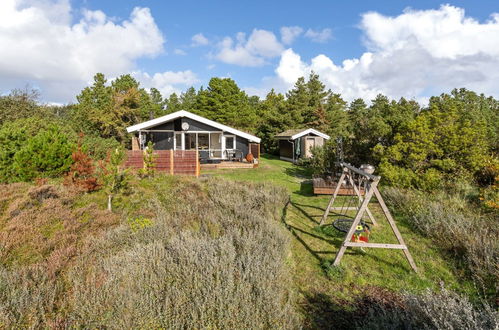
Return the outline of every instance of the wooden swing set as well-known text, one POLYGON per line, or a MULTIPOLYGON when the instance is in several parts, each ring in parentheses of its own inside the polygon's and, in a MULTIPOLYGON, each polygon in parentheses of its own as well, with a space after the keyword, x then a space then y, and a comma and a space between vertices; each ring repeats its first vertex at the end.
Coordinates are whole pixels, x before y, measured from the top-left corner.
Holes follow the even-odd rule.
POLYGON ((398 249, 402 250, 407 260, 414 271, 417 272, 417 268, 413 259, 396 225, 394 220, 381 195, 378 189, 380 177, 373 175, 368 170, 364 170, 354 167, 346 163, 342 162, 338 164, 342 169, 342 173, 319 225, 324 225, 328 218, 330 211, 341 211, 335 214, 345 218, 338 218, 333 225, 337 228, 347 233, 334 261, 334 265, 338 266, 348 246, 349 247, 398 249), (375 196, 382 209, 385 216, 399 244, 373 243, 368 242, 369 227, 364 220, 366 214, 372 224, 376 225, 377 223, 368 206, 373 196, 375 196), (358 197, 357 206, 351 206, 350 201, 347 206, 344 204, 340 207, 334 207, 334 203, 342 186, 346 189, 353 189, 351 201, 358 197), (352 220, 347 218, 348 211, 357 211, 352 220), (367 237, 361 235, 367 232, 367 237), (343 226, 344 230, 338 227, 343 226))

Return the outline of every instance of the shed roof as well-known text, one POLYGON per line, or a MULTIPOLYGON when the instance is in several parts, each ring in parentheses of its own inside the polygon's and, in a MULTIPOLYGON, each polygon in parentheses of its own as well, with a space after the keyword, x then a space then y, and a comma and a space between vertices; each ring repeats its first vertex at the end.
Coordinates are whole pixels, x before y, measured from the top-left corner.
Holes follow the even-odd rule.
POLYGON ((238 136, 242 137, 252 142, 260 143, 261 139, 257 137, 252 135, 230 127, 216 122, 203 117, 184 110, 181 110, 176 112, 141 123, 128 127, 127 128, 127 132, 130 133, 150 128, 164 123, 169 122, 178 118, 185 117, 205 124, 219 129, 225 132, 231 133, 238 136))
POLYGON ((312 128, 307 128, 309 129, 303 128, 305 129, 290 129, 276 135, 275 138, 278 139, 285 139, 294 140, 300 137, 304 136, 308 134, 313 134, 328 140, 330 139, 330 136, 326 134, 312 128))

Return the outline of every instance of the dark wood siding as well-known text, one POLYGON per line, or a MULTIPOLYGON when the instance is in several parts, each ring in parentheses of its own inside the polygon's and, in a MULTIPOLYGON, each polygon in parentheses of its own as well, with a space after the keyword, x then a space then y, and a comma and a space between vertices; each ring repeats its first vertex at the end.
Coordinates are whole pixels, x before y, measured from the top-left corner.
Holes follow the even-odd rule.
POLYGON ((243 157, 247 157, 246 156, 249 152, 249 145, 248 140, 238 136, 236 136, 236 149, 242 151, 243 155, 243 157))
POLYGON ((181 118, 182 122, 186 122, 189 124, 189 128, 188 131, 208 131, 212 132, 221 131, 221 130, 216 128, 197 121, 193 120, 189 118, 181 118))
POLYGON ((279 153, 281 157, 285 157, 288 158, 293 159, 293 144, 287 140, 279 140, 279 153))
POLYGON ((147 130, 173 130, 174 128, 173 122, 168 122, 150 128, 147 130))

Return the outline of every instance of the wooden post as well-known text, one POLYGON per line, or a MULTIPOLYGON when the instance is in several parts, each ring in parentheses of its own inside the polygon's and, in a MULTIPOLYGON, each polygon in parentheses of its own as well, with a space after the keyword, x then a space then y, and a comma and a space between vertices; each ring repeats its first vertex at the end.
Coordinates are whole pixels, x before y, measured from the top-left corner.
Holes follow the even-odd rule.
POLYGON ((173 175, 174 173, 174 150, 170 150, 170 174, 173 175))
POLYGON ((397 227, 394 220, 381 195, 379 191, 376 186, 373 188, 377 199, 390 225, 392 230, 396 237, 399 243, 405 247, 403 251, 409 263, 415 272, 418 271, 415 263, 397 227))
POLYGON ((200 168, 199 155, 199 151, 196 151, 196 174, 195 172, 196 177, 199 177, 200 173, 200 168))
MULTIPOLYGON (((363 202, 363 199, 360 193, 353 180, 351 175, 348 176, 350 184, 352 185, 354 190, 358 197, 361 203, 363 202)), ((368 207, 366 207, 366 211, 369 217, 373 224, 373 225, 377 225, 376 221, 368 207)), ((366 191, 364 191, 364 194, 366 194, 366 191)))
POLYGON ((331 208, 333 205, 338 193, 340 189, 347 172, 344 170, 340 177, 340 178, 333 194, 333 195, 330 200, 323 216, 321 220, 320 225, 323 225, 327 219, 328 216, 331 208))
POLYGON ((350 242, 352 237, 355 232, 357 226, 362 218, 364 213, 371 198, 374 192, 373 190, 378 185, 379 177, 372 184, 371 189, 367 193, 362 203, 346 236, 343 243, 338 252, 334 261, 334 265, 337 266, 340 262, 343 255, 347 247, 347 243, 350 242))

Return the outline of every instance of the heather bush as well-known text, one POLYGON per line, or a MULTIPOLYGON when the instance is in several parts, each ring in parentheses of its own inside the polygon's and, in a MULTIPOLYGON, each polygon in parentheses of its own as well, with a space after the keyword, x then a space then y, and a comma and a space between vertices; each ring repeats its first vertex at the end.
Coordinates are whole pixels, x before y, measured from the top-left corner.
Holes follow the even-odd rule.
MULTIPOLYGON (((186 188, 176 200, 174 210, 159 200, 150 201, 157 211, 153 225, 132 231, 128 228, 120 227, 93 243, 96 253, 101 255, 98 259, 84 258, 71 275, 74 289, 74 314, 72 324, 79 327, 152 328, 293 328, 298 326, 297 317, 292 307, 293 300, 289 289, 290 279, 285 264, 288 238, 274 219, 288 198, 283 190, 265 185, 253 185, 241 186, 234 183, 216 180, 209 180, 199 185, 186 188)), ((178 192, 171 192, 172 196, 178 196, 178 192)))
POLYGON ((99 209, 95 204, 80 205, 82 198, 106 197, 100 192, 82 196, 71 192, 63 186, 46 185, 38 187, 7 185, 3 187, 8 199, 1 197, 0 202, 5 205, 0 223, 9 218, 8 224, 0 228, 0 328, 257 328, 299 328, 299 319, 294 309, 291 278, 286 266, 288 252, 288 236, 277 220, 288 197, 283 189, 264 184, 240 184, 232 182, 158 176, 154 179, 139 181, 119 209, 125 221, 118 224, 118 214, 99 209))
POLYGON ((486 304, 477 307, 470 303, 469 300, 443 288, 442 292, 436 293, 429 290, 420 295, 415 295, 407 294, 403 296, 401 304, 388 304, 377 301, 369 301, 369 305, 367 315, 357 323, 357 328, 362 329, 445 329, 496 330, 499 326, 499 314, 486 304))
POLYGON ((0 265, 0 328, 22 329, 33 328, 56 327, 58 316, 54 317, 57 311, 58 301, 63 293, 64 289, 62 281, 57 281, 47 273, 43 267, 36 266, 30 267, 24 267, 15 271, 6 268, 0 265))
POLYGON ((470 204, 462 193, 449 193, 443 192, 430 194, 409 190, 402 190, 394 188, 388 188, 384 190, 384 195, 388 203, 396 212, 404 216, 412 226, 426 236, 430 237, 440 247, 455 256, 462 268, 467 269, 470 274, 477 282, 487 296, 493 299, 497 294, 497 278, 499 278, 499 244, 497 239, 499 232, 496 214, 480 214, 480 209, 470 204))

